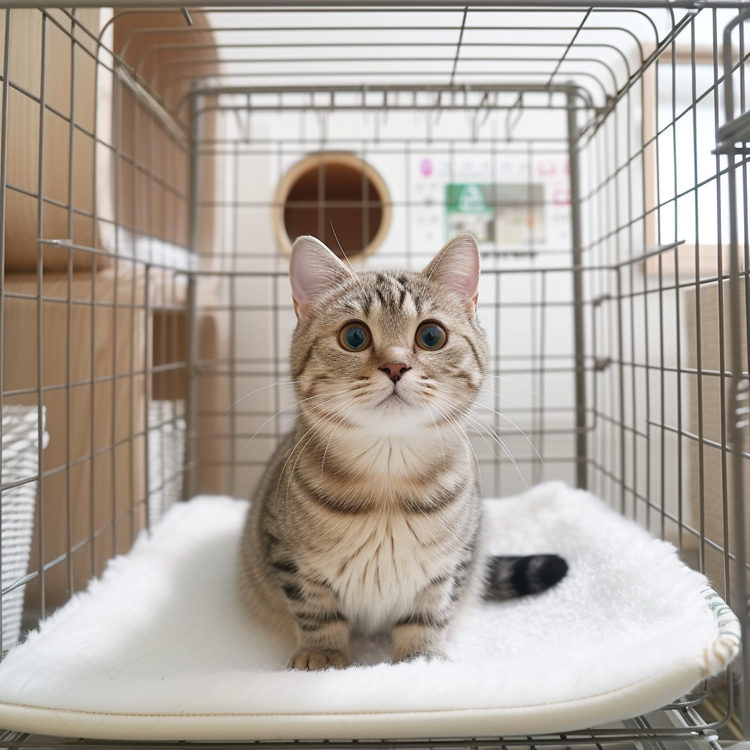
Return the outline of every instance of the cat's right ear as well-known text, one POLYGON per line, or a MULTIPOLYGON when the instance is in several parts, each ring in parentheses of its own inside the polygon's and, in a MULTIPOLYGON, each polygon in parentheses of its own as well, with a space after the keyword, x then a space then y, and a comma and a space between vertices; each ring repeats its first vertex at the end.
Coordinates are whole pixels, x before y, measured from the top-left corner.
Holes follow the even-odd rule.
POLYGON ((354 272, 346 265, 323 243, 313 236, 301 236, 293 243, 290 265, 290 278, 295 311, 298 318, 302 320, 308 318, 311 301, 321 294, 346 282, 354 276, 354 272))
POLYGON ((451 289, 455 293, 459 295, 466 304, 469 311, 475 310, 478 302, 478 288, 480 276, 480 255, 478 243, 476 237, 470 233, 464 233, 456 236, 447 243, 424 270, 423 274, 427 279, 451 289))

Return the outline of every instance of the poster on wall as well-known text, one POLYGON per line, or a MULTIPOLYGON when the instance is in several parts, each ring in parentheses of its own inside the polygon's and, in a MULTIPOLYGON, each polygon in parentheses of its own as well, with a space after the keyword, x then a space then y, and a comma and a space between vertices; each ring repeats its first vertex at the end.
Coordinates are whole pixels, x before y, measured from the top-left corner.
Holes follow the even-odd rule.
POLYGON ((473 232, 481 244, 488 243, 504 249, 522 248, 546 241, 546 228, 544 213, 544 185, 537 183, 450 183, 445 185, 446 238, 462 232, 473 232))
POLYGON ((409 206, 413 207, 406 216, 411 225, 411 248, 428 258, 434 247, 462 232, 473 232, 479 240, 483 261, 505 265, 509 263, 525 263, 543 253, 546 262, 567 263, 570 250, 570 191, 567 155, 554 153, 542 154, 447 154, 422 152, 412 155, 409 206))

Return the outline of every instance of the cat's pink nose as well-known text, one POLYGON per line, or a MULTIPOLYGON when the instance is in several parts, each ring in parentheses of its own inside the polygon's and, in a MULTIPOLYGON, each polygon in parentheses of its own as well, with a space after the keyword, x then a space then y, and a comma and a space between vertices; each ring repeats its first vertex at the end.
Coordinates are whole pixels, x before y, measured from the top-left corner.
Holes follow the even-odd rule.
POLYGON ((394 383, 398 382, 404 373, 411 369, 410 367, 403 363, 388 363, 378 368, 382 371, 385 372, 394 383))

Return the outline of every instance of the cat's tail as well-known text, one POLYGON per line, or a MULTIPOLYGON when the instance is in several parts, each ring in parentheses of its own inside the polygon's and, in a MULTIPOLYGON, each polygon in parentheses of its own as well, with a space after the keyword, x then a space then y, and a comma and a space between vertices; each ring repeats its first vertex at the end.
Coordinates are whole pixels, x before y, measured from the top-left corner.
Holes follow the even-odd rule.
POLYGON ((565 577, 568 571, 568 565, 564 558, 553 554, 539 554, 528 556, 496 556, 487 559, 486 566, 484 598, 491 601, 502 601, 527 595, 540 593, 552 587, 565 577))

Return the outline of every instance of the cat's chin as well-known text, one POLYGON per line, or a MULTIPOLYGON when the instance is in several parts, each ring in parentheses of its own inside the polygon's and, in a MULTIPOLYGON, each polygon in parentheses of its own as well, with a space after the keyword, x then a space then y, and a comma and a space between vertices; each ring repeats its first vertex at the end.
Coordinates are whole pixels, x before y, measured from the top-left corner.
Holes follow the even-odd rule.
POLYGON ((374 408, 395 409, 402 410, 411 406, 411 403, 405 399, 402 395, 398 393, 394 390, 376 403, 374 408))
POLYGON ((411 424, 432 423, 432 418, 429 414, 429 410, 420 402, 419 398, 411 394, 398 393, 394 391, 376 402, 370 408, 372 413, 379 418, 411 424))
POLYGON ((416 401, 411 401, 401 396, 393 394, 372 405, 369 410, 367 415, 360 423, 360 427, 364 428, 372 434, 381 437, 410 437, 416 439, 423 434, 434 436, 435 425, 435 414, 425 405, 416 401))

